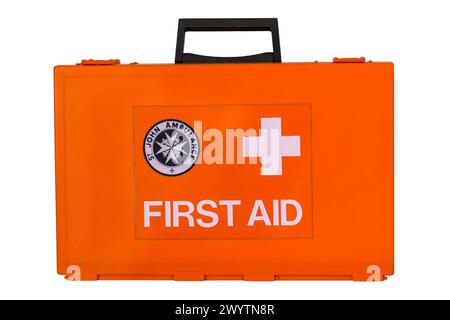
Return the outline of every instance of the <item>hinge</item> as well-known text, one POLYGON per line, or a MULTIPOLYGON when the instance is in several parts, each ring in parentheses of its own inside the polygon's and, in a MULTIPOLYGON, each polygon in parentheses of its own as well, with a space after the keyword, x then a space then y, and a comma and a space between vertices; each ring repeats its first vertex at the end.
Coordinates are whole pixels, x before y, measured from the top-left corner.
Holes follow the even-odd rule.
POLYGON ((365 63, 365 59, 364 57, 356 58, 339 58, 335 57, 334 59, 333 57, 333 63, 365 63))
POLYGON ((79 65, 95 66, 104 65, 116 65, 120 64, 120 60, 118 59, 100 60, 88 59, 90 60, 82 60, 80 64, 79 65))

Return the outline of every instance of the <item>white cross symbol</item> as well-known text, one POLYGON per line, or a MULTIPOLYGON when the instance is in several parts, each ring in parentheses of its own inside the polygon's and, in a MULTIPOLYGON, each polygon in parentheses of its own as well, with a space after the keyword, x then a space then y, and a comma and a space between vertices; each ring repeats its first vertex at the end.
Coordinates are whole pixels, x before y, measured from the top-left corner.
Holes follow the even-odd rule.
POLYGON ((300 136, 281 136, 281 118, 261 118, 261 135, 258 137, 253 136, 243 137, 243 157, 260 157, 262 165, 261 170, 261 175, 265 176, 276 175, 282 175, 282 157, 300 157, 300 136))

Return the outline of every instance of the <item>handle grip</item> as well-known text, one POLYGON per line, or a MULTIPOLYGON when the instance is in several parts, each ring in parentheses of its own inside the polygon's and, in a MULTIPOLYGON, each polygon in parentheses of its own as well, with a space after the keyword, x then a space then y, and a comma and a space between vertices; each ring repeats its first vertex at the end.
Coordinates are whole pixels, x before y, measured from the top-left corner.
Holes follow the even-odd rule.
POLYGON ((176 48, 175 63, 243 63, 266 62, 281 62, 281 55, 279 35, 278 22, 276 18, 254 18, 250 19, 179 19, 177 41, 176 48), (270 31, 272 35, 273 52, 268 52, 254 55, 239 57, 213 57, 205 56, 189 53, 184 53, 185 35, 187 31, 270 31))

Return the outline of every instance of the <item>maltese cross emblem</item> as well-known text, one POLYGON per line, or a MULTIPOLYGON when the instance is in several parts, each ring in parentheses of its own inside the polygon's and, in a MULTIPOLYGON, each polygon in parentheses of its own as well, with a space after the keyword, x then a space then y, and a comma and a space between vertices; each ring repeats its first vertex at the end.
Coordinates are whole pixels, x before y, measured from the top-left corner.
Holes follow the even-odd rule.
POLYGON ((193 129, 187 124, 178 120, 164 120, 151 127, 147 133, 144 142, 144 153, 147 163, 156 171, 161 174, 169 176, 178 176, 190 170, 195 164, 198 158, 200 146, 199 140, 193 129))

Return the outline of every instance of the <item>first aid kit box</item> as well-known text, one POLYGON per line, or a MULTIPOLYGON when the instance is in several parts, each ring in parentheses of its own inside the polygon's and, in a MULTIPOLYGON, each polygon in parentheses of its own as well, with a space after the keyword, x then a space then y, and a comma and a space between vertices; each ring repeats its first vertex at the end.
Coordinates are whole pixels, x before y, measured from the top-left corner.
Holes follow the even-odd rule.
POLYGON ((327 62, 282 63, 277 19, 180 19, 179 24, 175 64, 121 64, 119 60, 83 60, 80 64, 54 67, 55 112, 57 247, 57 271, 72 280, 134 279, 213 280, 299 280, 303 279, 377 281, 384 280, 394 272, 393 157, 393 63, 368 61, 363 58, 336 58, 327 62), (271 31, 274 51, 243 57, 210 57, 184 52, 185 32, 271 31))

